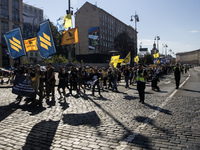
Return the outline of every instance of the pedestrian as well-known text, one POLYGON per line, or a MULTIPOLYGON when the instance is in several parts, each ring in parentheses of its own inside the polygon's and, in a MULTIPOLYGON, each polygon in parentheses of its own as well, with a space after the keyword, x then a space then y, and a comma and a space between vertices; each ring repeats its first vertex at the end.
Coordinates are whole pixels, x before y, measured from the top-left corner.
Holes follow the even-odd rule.
POLYGON ((179 87, 181 75, 182 70, 181 69, 178 63, 177 63, 175 67, 174 68, 174 74, 176 85, 176 89, 180 88, 179 87))
POLYGON ((107 73, 108 81, 108 89, 111 88, 112 90, 112 80, 113 82, 112 74, 112 70, 113 69, 109 68, 107 73))
POLYGON ((80 91, 82 87, 84 93, 85 93, 85 89, 83 85, 84 85, 84 81, 85 73, 82 69, 82 67, 79 67, 79 69, 77 73, 77 78, 78 90, 78 94, 80 91))
POLYGON ((77 90, 77 94, 78 94, 77 83, 77 71, 75 67, 71 66, 70 69, 70 73, 69 77, 70 83, 70 87, 69 91, 70 89, 70 93, 72 96, 72 90, 77 90))
POLYGON ((107 74, 108 76, 107 71, 107 70, 104 66, 103 68, 102 71, 103 69, 102 75, 103 87, 102 85, 104 91, 104 86, 106 90, 107 88, 107 82, 106 84, 107 80, 107 74))
POLYGON ((145 94, 146 79, 148 78, 148 74, 147 71, 142 67, 144 66, 140 64, 137 71, 136 72, 135 76, 137 84, 137 89, 139 93, 140 102, 143 104, 144 104, 145 94))
POLYGON ((52 93, 52 100, 55 100, 55 80, 56 82, 55 77, 55 70, 51 63, 49 63, 48 66, 47 73, 47 77, 46 88, 47 100, 49 100, 50 93, 52 93))
POLYGON ((115 89, 117 93, 118 91, 117 87, 118 73, 118 69, 116 68, 114 68, 112 73, 113 81, 113 89, 112 87, 113 92, 115 89))
POLYGON ((126 64, 124 71, 123 72, 125 79, 125 84, 126 82, 125 88, 129 88, 129 82, 130 72, 128 66, 126 64))
POLYGON ((39 86, 37 92, 38 96, 39 94, 39 99, 38 103, 41 107, 42 105, 42 101, 44 97, 44 83, 45 75, 43 71, 41 71, 40 66, 38 63, 36 66, 36 78, 39 78, 39 86))
POLYGON ((66 76, 65 70, 60 64, 59 68, 58 79, 59 79, 58 88, 59 89, 57 89, 60 96, 59 99, 62 99, 64 96, 64 100, 67 100, 65 99, 66 93, 65 89, 66 85, 66 78, 65 80, 66 76), (61 90, 60 89, 62 89, 62 93, 61 90), (63 92, 63 97, 62 95, 63 92))
POLYGON ((92 75, 93 84, 92 85, 92 94, 94 97, 95 86, 97 86, 99 95, 101 96, 100 89, 99 81, 100 75, 97 68, 96 69, 95 67, 94 72, 92 75))
POLYGON ((157 92, 161 90, 160 89, 157 84, 159 83, 157 82, 161 82, 160 81, 158 77, 158 75, 155 75, 152 79, 151 84, 152 82, 151 87, 152 85, 152 90, 157 90, 157 92))

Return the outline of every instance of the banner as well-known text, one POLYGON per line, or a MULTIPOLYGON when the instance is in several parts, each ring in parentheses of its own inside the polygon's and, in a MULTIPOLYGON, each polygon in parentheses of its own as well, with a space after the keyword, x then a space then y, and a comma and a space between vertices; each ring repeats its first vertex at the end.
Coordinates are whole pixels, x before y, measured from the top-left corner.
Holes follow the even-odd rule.
POLYGON ((112 56, 111 58, 111 62, 110 60, 109 66, 116 68, 116 67, 118 63, 118 61, 120 57, 120 55, 116 55, 118 56, 112 56))
POLYGON ((18 57, 26 55, 26 53, 23 40, 21 32, 21 29, 20 28, 16 28, 4 34, 4 37, 8 48, 9 54, 12 59, 18 58, 18 57))
POLYGON ((33 51, 38 51, 37 42, 37 37, 36 37, 34 38, 33 38, 25 40, 24 41, 26 52, 33 51))
POLYGON ((78 28, 75 28, 71 29, 67 30, 69 31, 64 31, 63 34, 62 38, 61 45, 67 45, 74 44, 79 42, 78 32, 78 28))
POLYGON ((125 65, 130 64, 131 61, 131 57, 130 53, 131 55, 130 51, 127 56, 125 58, 121 64, 121 65, 125 65))
POLYGON ((99 52, 100 46, 99 42, 100 32, 100 27, 92 27, 88 29, 89 46, 89 52, 90 54, 95 53, 99 53, 100 51, 99 52))
POLYGON ((71 13, 70 13, 65 16, 64 17, 64 28, 66 29, 72 26, 72 24, 71 13))
POLYGON ((40 30, 37 34, 37 41, 39 52, 42 58, 45 59, 49 57, 50 56, 51 56, 56 53, 56 51, 52 35, 50 26, 49 21, 50 20, 47 20, 41 23, 40 24, 40 30))
POLYGON ((39 83, 39 78, 33 77, 35 78, 31 78, 26 76, 17 75, 19 76, 16 76, 12 90, 12 93, 23 96, 28 97, 33 97, 33 99, 36 95, 37 89, 38 91, 39 83))

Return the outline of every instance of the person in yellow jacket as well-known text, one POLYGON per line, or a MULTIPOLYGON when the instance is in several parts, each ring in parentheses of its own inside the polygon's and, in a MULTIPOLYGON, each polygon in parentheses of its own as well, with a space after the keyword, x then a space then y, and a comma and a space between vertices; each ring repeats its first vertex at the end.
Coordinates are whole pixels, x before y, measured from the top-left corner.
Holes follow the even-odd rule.
POLYGON ((144 66, 140 64, 138 67, 138 69, 135 73, 134 79, 135 77, 137 84, 137 89, 139 93, 140 101, 138 102, 142 102, 140 103, 144 104, 145 94, 146 79, 148 78, 148 74, 147 71, 142 67, 144 66))

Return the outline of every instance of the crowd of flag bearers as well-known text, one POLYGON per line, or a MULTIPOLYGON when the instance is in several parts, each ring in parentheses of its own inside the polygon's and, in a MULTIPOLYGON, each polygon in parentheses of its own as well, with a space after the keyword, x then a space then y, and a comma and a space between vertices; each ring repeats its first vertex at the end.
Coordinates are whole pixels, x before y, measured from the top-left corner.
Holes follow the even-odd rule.
MULTIPOLYGON (((47 102, 48 101, 55 101, 56 99, 61 100, 67 101, 70 96, 80 95, 91 94, 91 96, 97 96, 102 97, 102 92, 106 91, 115 92, 119 92, 118 87, 122 82, 120 81, 124 80, 125 84, 123 84, 125 88, 129 88, 132 86, 136 86, 140 98, 139 103, 140 101, 143 105, 145 101, 145 90, 146 82, 151 82, 152 90, 159 91, 161 90, 158 86, 159 79, 168 74, 174 71, 175 75, 175 80, 177 75, 180 79, 180 75, 178 71, 182 71, 179 66, 158 66, 154 65, 150 66, 144 66, 140 64, 134 67, 131 67, 128 65, 112 68, 112 67, 107 68, 103 67, 102 68, 83 66, 85 67, 79 67, 71 66, 69 70, 65 67, 60 65, 59 68, 58 76, 56 77, 54 68, 50 62, 45 68, 41 69, 41 67, 39 64, 35 66, 23 66, 17 65, 14 71, 14 80, 21 76, 25 76, 33 82, 30 84, 35 84, 39 85, 35 89, 35 97, 24 96, 23 94, 17 96, 16 100, 20 103, 23 98, 28 103, 32 103, 41 106, 45 98, 47 102), (55 98, 55 90, 58 90, 59 96, 55 98), (56 80, 58 80, 58 84, 56 86, 56 80)), ((187 71, 190 68, 186 68, 187 71)))

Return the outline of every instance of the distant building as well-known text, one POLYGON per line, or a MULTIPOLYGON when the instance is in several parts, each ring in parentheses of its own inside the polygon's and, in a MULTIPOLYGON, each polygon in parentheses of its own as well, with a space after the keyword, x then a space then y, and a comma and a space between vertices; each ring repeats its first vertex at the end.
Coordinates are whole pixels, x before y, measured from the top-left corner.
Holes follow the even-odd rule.
POLYGON ((19 63, 20 61, 20 59, 16 59, 14 62, 14 60, 9 58, 8 51, 5 40, 4 39, 4 34, 9 31, 13 29, 13 28, 20 27, 22 28, 23 23, 22 10, 22 0, 1 0, 0 3, 0 40, 1 38, 0 45, 0 67, 9 67, 14 65, 14 63, 19 63))
MULTIPOLYGON (((113 16, 102 9, 88 2, 86 2, 75 14, 75 26, 78 27, 79 37, 79 42, 76 46, 76 58, 80 61, 81 58, 84 62, 94 62, 95 60, 99 63, 105 62, 109 61, 110 57, 110 51, 114 51, 114 38, 119 34, 125 31, 127 33, 128 33, 131 38, 135 44, 135 47, 137 47, 137 31, 135 31, 132 27, 125 24, 113 16)), ((134 54, 137 54, 137 50, 135 50, 134 54)))
MULTIPOLYGON (((40 24, 43 20, 43 10, 39 8, 23 3, 23 35, 24 39, 28 39, 31 38, 36 37, 37 29, 38 29, 40 24)), ((35 52, 31 51, 27 53, 27 57, 29 62, 32 63, 38 63, 42 61, 42 59, 39 55, 39 52, 35 52)))
POLYGON ((181 64, 189 64, 196 65, 200 65, 200 49, 199 49, 197 50, 196 50, 188 52, 177 53, 176 56, 176 61, 181 64))

